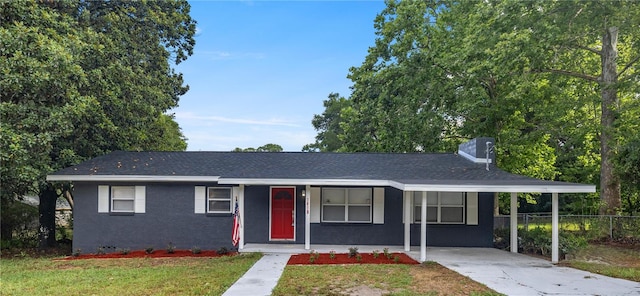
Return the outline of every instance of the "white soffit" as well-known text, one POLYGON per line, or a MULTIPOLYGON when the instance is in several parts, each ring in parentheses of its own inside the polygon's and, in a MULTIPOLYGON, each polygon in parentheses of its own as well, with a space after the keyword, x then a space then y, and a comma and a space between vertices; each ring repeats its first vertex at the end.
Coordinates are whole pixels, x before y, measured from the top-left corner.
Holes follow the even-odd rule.
POLYGON ((257 185, 305 185, 318 186, 322 185, 327 186, 391 186, 390 181, 386 180, 349 179, 280 179, 276 178, 272 179, 236 178, 220 178, 218 181, 219 184, 234 184, 257 185))
POLYGON ((401 187, 393 186, 399 189, 406 191, 430 191, 453 192, 457 192, 461 191, 466 192, 503 192, 526 193, 593 193, 596 189, 594 185, 569 184, 547 185, 473 185, 461 184, 457 185, 419 184, 403 184, 401 187))

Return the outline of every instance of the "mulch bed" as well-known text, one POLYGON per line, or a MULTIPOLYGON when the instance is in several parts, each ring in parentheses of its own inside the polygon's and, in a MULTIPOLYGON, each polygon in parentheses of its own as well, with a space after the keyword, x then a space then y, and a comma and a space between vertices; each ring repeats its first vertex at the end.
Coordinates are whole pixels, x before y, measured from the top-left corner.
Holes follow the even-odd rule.
POLYGON ((176 250, 172 253, 169 253, 165 250, 156 250, 148 254, 143 250, 138 250, 132 251, 126 254, 119 252, 115 252, 104 254, 81 254, 77 256, 70 256, 63 259, 67 260, 88 259, 103 259, 126 258, 156 258, 179 257, 211 257, 232 256, 237 254, 237 252, 229 252, 225 254, 218 254, 218 252, 213 250, 203 250, 199 253, 194 253, 190 250, 176 250))
POLYGON ((302 254, 292 255, 287 264, 290 265, 309 265, 313 264, 317 265, 328 264, 418 264, 420 263, 403 253, 391 253, 388 259, 383 253, 379 254, 375 259, 372 253, 360 253, 360 260, 356 257, 349 257, 348 253, 335 253, 333 259, 329 253, 319 253, 317 257, 312 261, 310 258, 312 254, 302 254))

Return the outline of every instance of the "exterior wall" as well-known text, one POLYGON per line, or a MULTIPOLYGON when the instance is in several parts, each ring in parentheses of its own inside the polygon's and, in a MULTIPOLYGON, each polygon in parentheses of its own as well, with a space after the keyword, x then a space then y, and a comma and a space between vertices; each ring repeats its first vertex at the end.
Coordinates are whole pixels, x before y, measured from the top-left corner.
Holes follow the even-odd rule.
MULTIPOLYGON (((232 215, 228 214, 211 215, 194 213, 194 197, 195 185, 205 185, 212 186, 216 184, 185 184, 175 185, 164 183, 146 184, 146 213, 125 215, 117 215, 106 213, 98 213, 97 205, 98 183, 75 183, 74 198, 75 196, 73 250, 80 249, 85 253, 94 253, 98 247, 106 247, 106 252, 113 251, 117 248, 143 249, 150 246, 158 250, 165 249, 170 242, 178 249, 189 249, 195 246, 205 249, 217 249, 221 247, 231 248, 232 215)), ((140 185, 142 184, 109 184, 107 185, 140 185)))
MULTIPOLYGON (((158 250, 165 249, 170 242, 178 249, 187 249, 197 246, 203 249, 231 248, 231 233, 233 220, 231 214, 194 214, 195 186, 218 186, 214 183, 206 184, 174 184, 162 183, 146 184, 146 194, 145 213, 140 214, 118 215, 106 213, 98 213, 98 185, 108 185, 93 183, 75 183, 74 231, 73 250, 80 249, 86 253, 95 252, 98 247, 108 247, 106 251, 113 251, 117 248, 141 249, 152 247, 158 250)), ((385 188, 384 211, 384 224, 311 223, 311 244, 370 245, 400 245, 404 244, 403 204, 402 191, 392 188, 385 188)), ((427 224, 427 243, 430 246, 489 247, 493 246, 493 193, 479 193, 479 225, 447 225, 427 224)), ((244 228, 244 243, 280 243, 269 241, 269 196, 270 186, 245 186, 244 213, 241 218, 244 228)), ((295 241, 280 242, 287 243, 304 244, 305 206, 305 198, 300 195, 305 186, 296 186, 296 230, 295 241)), ((411 245, 419 245, 420 237, 420 224, 411 224, 411 245)), ((142 185, 118 183, 109 185, 142 185)))
MULTIPOLYGON (((427 224, 427 246, 453 247, 493 247, 493 213, 494 197, 493 193, 478 193, 478 225, 434 224, 427 224)), ((411 245, 420 246, 420 223, 411 225, 411 245)))

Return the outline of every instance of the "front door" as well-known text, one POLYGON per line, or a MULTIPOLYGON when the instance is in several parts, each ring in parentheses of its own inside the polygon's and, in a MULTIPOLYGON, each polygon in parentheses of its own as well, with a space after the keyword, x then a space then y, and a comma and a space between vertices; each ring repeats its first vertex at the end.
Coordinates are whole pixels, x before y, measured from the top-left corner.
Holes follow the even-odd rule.
POLYGON ((272 240, 294 240, 295 226, 295 187, 272 187, 271 190, 271 232, 270 230, 272 240))

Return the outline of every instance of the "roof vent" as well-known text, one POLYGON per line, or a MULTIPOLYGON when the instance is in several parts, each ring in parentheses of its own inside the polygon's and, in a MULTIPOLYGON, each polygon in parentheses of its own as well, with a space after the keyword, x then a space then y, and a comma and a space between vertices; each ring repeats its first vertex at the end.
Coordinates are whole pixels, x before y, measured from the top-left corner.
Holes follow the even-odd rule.
POLYGON ((460 144, 458 150, 458 154, 475 163, 479 163, 486 164, 487 171, 489 168, 489 163, 495 163, 495 139, 488 137, 478 137, 480 138, 475 138, 467 142, 460 144))

